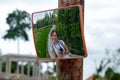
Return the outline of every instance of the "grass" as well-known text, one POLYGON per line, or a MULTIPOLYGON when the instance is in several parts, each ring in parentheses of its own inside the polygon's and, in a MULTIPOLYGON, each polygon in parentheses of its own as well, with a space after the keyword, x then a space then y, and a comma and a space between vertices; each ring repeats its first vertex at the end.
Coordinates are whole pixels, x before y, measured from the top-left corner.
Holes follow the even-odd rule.
POLYGON ((50 27, 46 27, 44 28, 34 29, 35 40, 36 48, 38 56, 38 57, 43 58, 48 58, 48 51, 47 47, 48 43, 48 35, 50 31, 50 27))
POLYGON ((51 80, 56 80, 56 77, 52 77, 51 80))

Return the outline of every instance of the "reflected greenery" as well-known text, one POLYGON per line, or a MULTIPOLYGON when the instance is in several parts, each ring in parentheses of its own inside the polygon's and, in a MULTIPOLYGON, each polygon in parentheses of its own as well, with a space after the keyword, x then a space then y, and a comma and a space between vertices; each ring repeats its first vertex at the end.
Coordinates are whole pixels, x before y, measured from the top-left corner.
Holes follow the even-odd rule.
POLYGON ((84 38, 83 40, 84 37, 82 36, 80 18, 80 11, 78 6, 73 6, 75 7, 71 7, 59 9, 44 11, 33 13, 33 27, 35 43, 37 54, 38 57, 43 58, 49 58, 48 47, 48 38, 51 30, 52 30, 53 26, 55 26, 56 31, 57 29, 58 34, 58 38, 59 40, 63 40, 67 45, 71 53, 77 56, 85 56, 85 52, 84 50, 85 46, 83 42, 84 38))

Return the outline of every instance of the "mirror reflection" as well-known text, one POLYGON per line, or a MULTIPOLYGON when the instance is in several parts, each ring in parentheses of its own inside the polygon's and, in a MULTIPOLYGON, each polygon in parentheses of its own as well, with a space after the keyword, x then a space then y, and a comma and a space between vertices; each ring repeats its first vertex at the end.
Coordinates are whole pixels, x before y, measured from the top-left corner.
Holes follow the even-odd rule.
POLYGON ((87 55, 85 42, 84 40, 83 25, 81 24, 82 22, 81 20, 82 16, 80 16, 82 12, 81 11, 80 6, 71 6, 73 7, 68 7, 56 9, 43 11, 37 12, 35 12, 32 14, 33 34, 35 45, 36 50, 38 58, 51 59, 59 59, 74 58, 78 58, 82 56, 85 57, 87 55))

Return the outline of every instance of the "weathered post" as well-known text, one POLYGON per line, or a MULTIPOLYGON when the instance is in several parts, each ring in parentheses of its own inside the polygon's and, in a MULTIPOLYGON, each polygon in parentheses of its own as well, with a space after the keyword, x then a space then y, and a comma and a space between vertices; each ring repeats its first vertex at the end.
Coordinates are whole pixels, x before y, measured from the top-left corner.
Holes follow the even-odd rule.
MULTIPOLYGON (((57 80, 83 80, 83 58, 79 58, 81 59, 72 59, 58 60, 56 61, 57 65, 56 67, 57 75, 57 80)), ((58 0, 58 7, 60 8, 61 7, 73 5, 77 5, 78 4, 82 6, 83 18, 83 22, 84 20, 84 0, 58 0)))

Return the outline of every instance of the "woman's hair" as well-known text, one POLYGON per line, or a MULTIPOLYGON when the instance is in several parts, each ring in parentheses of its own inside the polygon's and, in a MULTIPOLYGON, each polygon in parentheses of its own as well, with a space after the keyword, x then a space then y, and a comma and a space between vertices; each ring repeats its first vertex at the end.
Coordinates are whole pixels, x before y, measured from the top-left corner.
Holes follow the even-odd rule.
POLYGON ((55 29, 53 30, 52 30, 50 35, 52 36, 52 33, 56 32, 56 33, 58 37, 58 33, 55 29))

